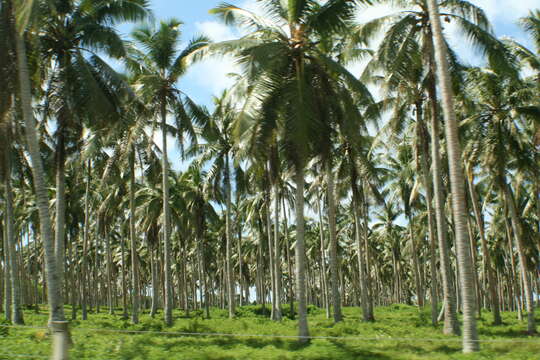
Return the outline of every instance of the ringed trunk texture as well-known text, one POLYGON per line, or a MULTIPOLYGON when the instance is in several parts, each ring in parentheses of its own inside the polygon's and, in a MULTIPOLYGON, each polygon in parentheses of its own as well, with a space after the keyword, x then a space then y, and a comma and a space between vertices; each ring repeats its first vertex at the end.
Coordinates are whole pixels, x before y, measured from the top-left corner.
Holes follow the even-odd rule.
MULTIPOLYGON (((11 151, 5 151, 5 167, 6 167, 4 176, 5 186, 5 213, 6 235, 6 240, 7 248, 3 248, 7 255, 9 266, 6 267, 9 272, 9 279, 11 290, 11 312, 12 310, 11 321, 15 324, 24 325, 23 315, 21 305, 21 287, 16 247, 15 246, 14 221, 13 196, 11 180, 11 151)), ((7 137, 8 146, 10 146, 11 134, 10 124, 8 122, 7 137)))
MULTIPOLYGON (((51 319, 55 321, 64 321, 65 319, 61 291, 61 284, 54 250, 53 235, 49 210, 49 202, 45 180, 45 174, 39 148, 38 139, 35 120, 33 116, 31 87, 24 41, 21 35, 16 32, 16 48, 18 73, 20 96, 20 100, 25 126, 25 132, 28 152, 30 157, 32 174, 33 178, 40 223, 40 233, 44 248, 47 289, 47 296, 49 304, 51 319)), ((67 347, 64 352, 67 354, 67 347)))
POLYGON ((138 311, 139 313, 140 301, 139 272, 138 265, 136 233, 135 228, 135 150, 132 146, 130 157, 130 171, 129 206, 130 210, 129 215, 130 239, 131 253, 131 262, 132 272, 131 276, 132 286, 132 322, 137 325, 139 321, 138 311))
POLYGON ((296 274, 296 292, 298 304, 299 335, 301 344, 309 342, 309 334, 307 314, 306 281, 306 260, 304 232, 304 170, 303 165, 297 165, 295 175, 296 179, 295 213, 296 211, 296 245, 295 252, 296 274))
POLYGON ((523 284, 523 288, 527 313, 527 330, 530 335, 536 333, 536 327, 534 315, 534 303, 532 286, 527 268, 527 258, 525 252, 523 241, 523 231, 522 227, 516 206, 512 190, 509 184, 503 184, 504 189, 504 193, 508 207, 511 219, 512 228, 516 242, 517 249, 520 262, 521 277, 523 284))
POLYGON ((469 173, 467 177, 467 181, 471 198, 471 201, 476 223, 478 229, 481 242, 482 252, 484 264, 484 271, 486 275, 488 284, 488 289, 490 296, 490 305, 494 320, 494 325, 501 325, 502 323, 499 306, 499 299, 496 287, 497 285, 495 273, 491 263, 491 256, 489 252, 485 235, 484 224, 481 212, 479 208, 479 201, 473 181, 473 176, 472 169, 469 167, 469 173))
POLYGON ((437 309, 438 303, 437 290, 438 286, 436 260, 436 232, 435 215, 433 207, 433 203, 432 182, 430 176, 430 168, 428 163, 429 153, 429 148, 427 139, 429 135, 428 135, 423 115, 422 103, 417 103, 417 125, 418 137, 420 140, 421 152, 420 157, 422 170, 421 171, 426 195, 426 199, 428 214, 428 231, 430 255, 429 263, 430 263, 431 278, 430 295, 432 325, 437 325, 437 309))
POLYGON ((229 318, 235 318, 235 287, 232 264, 231 265, 232 251, 232 244, 233 238, 231 220, 231 209, 232 205, 231 196, 231 188, 230 171, 229 156, 226 155, 225 183, 226 189, 226 259, 227 293, 227 297, 229 318))
POLYGON ((450 178, 452 197, 452 206, 455 230, 455 237, 458 259, 458 265, 461 287, 463 315, 463 352, 467 353, 480 350, 476 325, 475 310, 476 301, 474 287, 473 265, 467 230, 467 211, 464 185, 465 181, 463 172, 457 120, 455 116, 453 93, 448 67, 446 46, 443 36, 437 1, 433 0, 428 0, 429 16, 433 33, 434 49, 437 67, 437 75, 441 89, 445 126, 450 178))
POLYGON ((342 321, 341 298, 339 289, 338 268, 337 245, 336 214, 335 194, 334 177, 330 161, 326 166, 327 178, 328 206, 329 237, 330 241, 330 267, 331 279, 332 299, 334 322, 336 323, 342 321))
POLYGON ((442 174, 441 162, 439 149, 440 145, 439 140, 439 121, 437 111, 437 106, 435 84, 430 84, 431 130, 431 141, 433 175, 435 210, 441 269, 441 276, 443 285, 444 315, 444 324, 443 333, 458 335, 460 331, 456 310, 456 294, 453 286, 449 247, 447 237, 447 225, 444 211, 445 205, 445 201, 443 193, 442 174))
POLYGON ((164 262, 164 319, 167 326, 172 326, 172 309, 173 305, 172 290, 171 263, 170 225, 170 214, 169 191, 167 144, 166 123, 166 115, 167 115, 165 99, 162 99, 161 106, 161 120, 162 142, 163 146, 162 155, 162 171, 163 221, 163 226, 164 262))

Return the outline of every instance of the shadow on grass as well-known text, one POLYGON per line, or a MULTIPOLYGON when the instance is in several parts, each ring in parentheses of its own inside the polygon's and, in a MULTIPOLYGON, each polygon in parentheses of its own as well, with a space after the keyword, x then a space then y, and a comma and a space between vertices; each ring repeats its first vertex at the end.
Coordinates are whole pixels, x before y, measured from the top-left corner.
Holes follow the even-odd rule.
POLYGON ((368 359, 389 360, 393 358, 381 353, 355 347, 350 343, 334 340, 332 340, 331 343, 338 348, 340 348, 346 355, 346 357, 340 357, 340 359, 351 359, 359 360, 363 359, 368 360, 368 359))

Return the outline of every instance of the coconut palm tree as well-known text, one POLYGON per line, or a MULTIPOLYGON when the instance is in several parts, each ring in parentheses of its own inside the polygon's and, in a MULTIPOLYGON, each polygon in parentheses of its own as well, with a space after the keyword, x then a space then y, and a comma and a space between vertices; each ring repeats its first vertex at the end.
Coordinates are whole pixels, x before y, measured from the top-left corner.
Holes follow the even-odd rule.
POLYGON ((476 107, 473 115, 466 119, 466 123, 478 122, 472 126, 475 141, 471 144, 471 152, 480 153, 483 167, 490 169, 493 176, 492 181, 502 197, 510 215, 512 228, 519 256, 528 315, 528 333, 536 332, 532 288, 528 274, 528 266, 524 228, 525 224, 520 215, 519 202, 509 180, 512 176, 510 171, 516 169, 521 172, 527 172, 533 176, 537 170, 534 164, 534 155, 524 149, 534 149, 534 132, 518 131, 516 130, 531 128, 528 122, 532 123, 540 118, 540 112, 537 107, 529 106, 537 97, 536 86, 531 84, 528 86, 522 82, 488 69, 471 69, 468 74, 468 93, 475 99, 476 107))
POLYGON ((296 292, 299 305, 299 334, 303 342, 308 341, 309 332, 307 323, 304 224, 304 171, 311 152, 318 140, 317 136, 331 107, 324 105, 326 99, 333 99, 326 84, 332 83, 336 73, 353 89, 363 87, 345 68, 318 49, 317 42, 347 28, 354 15, 356 1, 332 0, 321 5, 313 1, 296 0, 285 4, 273 1, 264 1, 262 5, 267 11, 267 17, 261 17, 247 10, 228 4, 223 4, 212 11, 227 23, 248 27, 251 32, 240 39, 221 43, 209 48, 209 51, 234 53, 238 55, 245 72, 250 88, 243 111, 239 115, 238 129, 240 134, 247 129, 254 131, 259 121, 262 138, 267 140, 273 129, 279 129, 281 141, 286 149, 285 154, 295 169, 296 199, 296 292), (257 112, 260 116, 254 117, 257 112))
POLYGON ((461 158, 461 150, 455 113, 453 92, 448 65, 448 52, 442 31, 439 9, 436 0, 428 0, 427 2, 432 31, 436 64, 437 76, 441 90, 449 166, 449 171, 452 196, 452 205, 455 239, 458 257, 463 314, 463 351, 466 353, 478 351, 479 347, 476 325, 475 308, 476 303, 474 289, 473 268, 471 250, 468 239, 467 217, 463 169, 461 158))
POLYGON ((226 255, 225 259, 227 279, 227 299, 229 318, 233 318, 235 314, 236 293, 232 263, 233 227, 231 218, 232 214, 232 165, 234 154, 232 134, 232 126, 235 116, 235 110, 227 101, 227 93, 223 93, 220 98, 214 98, 214 110, 211 115, 206 108, 190 107, 191 113, 203 126, 202 131, 203 143, 195 143, 185 154, 189 157, 199 155, 196 161, 198 167, 209 168, 207 183, 213 182, 214 188, 218 194, 223 189, 225 199, 226 255))
POLYGON ((182 23, 174 18, 168 21, 162 21, 158 26, 150 25, 143 25, 132 32, 134 44, 140 48, 132 47, 130 51, 130 56, 126 62, 128 68, 135 78, 135 86, 138 90, 142 99, 156 116, 160 123, 162 150, 162 179, 163 207, 162 230, 164 242, 165 306, 164 314, 167 325, 172 325, 172 295, 170 225, 169 184, 169 169, 167 139, 168 132, 167 116, 173 112, 176 116, 179 131, 189 130, 190 124, 185 115, 184 104, 185 96, 178 88, 176 83, 187 70, 186 58, 208 44, 208 40, 204 37, 194 38, 183 51, 179 51, 178 47, 181 34, 180 28, 182 23))

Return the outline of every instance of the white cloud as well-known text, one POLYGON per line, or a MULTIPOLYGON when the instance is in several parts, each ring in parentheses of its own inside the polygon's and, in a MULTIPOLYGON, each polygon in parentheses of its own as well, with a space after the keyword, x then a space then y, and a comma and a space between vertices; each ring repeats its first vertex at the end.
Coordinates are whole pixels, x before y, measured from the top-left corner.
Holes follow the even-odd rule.
POLYGON ((221 57, 219 58, 213 58, 202 61, 192 66, 185 78, 190 78, 201 87, 207 88, 215 95, 217 95, 234 83, 233 79, 228 75, 231 73, 240 72, 240 68, 231 57, 221 57))
POLYGON ((538 0, 514 0, 510 1, 492 0, 471 0, 472 3, 480 7, 484 10, 491 21, 515 22, 520 17, 522 17, 528 14, 529 10, 540 7, 538 0))
POLYGON ((195 25, 198 31, 207 36, 213 41, 216 42, 231 40, 237 37, 231 28, 219 22, 215 21, 206 21, 202 22, 197 22, 195 25))

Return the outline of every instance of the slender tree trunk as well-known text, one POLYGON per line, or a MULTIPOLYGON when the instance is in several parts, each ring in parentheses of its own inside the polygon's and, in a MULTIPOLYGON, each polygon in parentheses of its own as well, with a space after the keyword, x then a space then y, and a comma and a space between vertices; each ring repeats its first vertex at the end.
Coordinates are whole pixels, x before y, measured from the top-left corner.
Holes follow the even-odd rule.
POLYGON ((437 75, 441 89, 442 97, 449 167, 455 235, 455 239, 458 256, 458 265, 462 292, 463 312, 463 351, 467 353, 479 350, 478 336, 476 327, 473 271, 473 267, 469 243, 467 237, 467 213, 465 197, 464 181, 457 121, 455 116, 454 107, 453 91, 448 69, 447 50, 442 31, 437 0, 428 0, 429 15, 433 35, 434 49, 437 66, 437 75))
POLYGON ((292 258, 290 254, 290 246, 288 234, 289 229, 288 228, 288 220, 287 211, 285 205, 285 200, 283 197, 284 221, 284 232, 286 252, 287 263, 288 281, 288 289, 289 311, 289 316, 292 320, 295 316, 294 307, 294 296, 293 292, 294 286, 293 277, 294 279, 293 273, 293 269, 292 258))
POLYGON ((113 286, 112 271, 112 256, 110 242, 110 236, 105 229, 103 232, 105 237, 106 254, 107 260, 106 264, 107 280, 107 305, 109 309, 109 314, 112 315, 114 314, 114 308, 113 289, 112 284, 113 286))
POLYGON ((431 83, 428 90, 430 95, 431 121, 431 141, 433 176, 435 208, 435 215, 437 226, 437 231, 438 239, 444 302, 444 333, 458 335, 460 331, 456 310, 456 294, 452 286, 452 271, 451 267, 449 246, 447 238, 447 225, 444 211, 445 203, 443 192, 442 175, 442 171, 440 155, 439 130, 439 122, 437 110, 436 91, 435 84, 431 83))
MULTIPOLYGON (((241 219, 240 210, 237 214, 238 237, 237 238, 237 248, 238 262, 239 270, 238 274, 239 282, 239 291, 240 295, 239 300, 239 305, 243 307, 243 292, 244 288, 243 284, 244 280, 243 271, 243 266, 242 241, 242 234, 241 219)), ((239 199, 237 197, 237 207, 239 203, 239 199)))
POLYGON ((5 253, 7 253, 9 274, 9 281, 11 289, 11 312, 12 310, 11 321, 15 324, 24 325, 21 300, 21 286, 19 274, 19 267, 15 243, 16 243, 14 228, 13 193, 11 179, 12 174, 11 167, 11 137, 11 130, 9 122, 8 124, 6 133, 8 148, 4 155, 5 167, 4 181, 5 189, 5 213, 6 235, 6 243, 7 247, 4 248, 5 253))
POLYGON ((420 274, 418 260, 418 256, 413 228, 413 221, 412 216, 408 215, 409 227, 409 235, 411 243, 412 252, 413 268, 414 281, 417 295, 418 305, 422 309, 424 305, 424 294, 421 283, 420 278, 420 274))
POLYGON ((299 330, 300 342, 305 343, 309 342, 309 334, 307 314, 306 281, 306 258, 304 232, 304 170, 303 165, 297 165, 295 174, 296 186, 295 206, 296 216, 296 246, 295 250, 296 274, 296 289, 298 305, 299 330))
POLYGON ((523 231, 520 218, 519 217, 512 190, 509 183, 502 184, 505 197, 505 200, 508 205, 514 237, 516 241, 516 245, 520 264, 521 275, 523 283, 523 288, 526 307, 528 324, 527 329, 528 333, 532 335, 532 334, 536 333, 536 326, 535 322, 533 293, 530 278, 528 274, 527 263, 527 258, 525 251, 523 240, 523 231))
POLYGON ((232 260, 232 246, 233 238, 231 220, 232 195, 230 173, 229 155, 227 153, 225 161, 225 180, 224 178, 226 189, 226 265, 227 287, 227 298, 229 318, 235 318, 235 285, 233 273, 232 260))
POLYGON ((350 165, 350 176, 352 195, 352 202, 355 231, 355 240, 360 284, 359 289, 360 289, 362 313, 363 321, 367 322, 371 322, 375 321, 374 315, 372 309, 372 299, 369 298, 369 288, 366 264, 366 257, 364 252, 367 250, 366 243, 362 244, 361 204, 361 198, 360 189, 358 183, 358 174, 356 169, 353 155, 350 148, 348 154, 350 165))
POLYGON ((65 176, 65 135, 64 120, 59 120, 59 126, 57 130, 57 139, 55 159, 56 165, 56 200, 55 204, 56 208, 55 239, 55 253, 60 284, 62 284, 64 280, 65 254, 65 223, 66 201, 65 176))
POLYGON ((275 320, 280 321, 282 320, 281 298, 282 296, 282 286, 281 277, 282 279, 281 263, 280 259, 281 255, 281 251, 279 231, 280 196, 279 189, 279 182, 275 178, 273 187, 274 189, 274 250, 274 264, 275 298, 275 320))
POLYGON ((324 225, 322 213, 322 208, 320 196, 317 196, 317 208, 319 220, 319 224, 321 260, 321 280, 323 295, 324 304, 327 318, 330 318, 330 304, 328 291, 327 280, 326 258, 324 229, 324 225))
POLYGON ((335 192, 333 168, 332 167, 330 159, 326 165, 326 169, 328 200, 328 213, 330 249, 330 269, 331 277, 332 299, 334 322, 336 323, 342 321, 341 300, 338 277, 338 266, 337 243, 336 216, 335 192))
POLYGON ((172 318, 172 309, 173 305, 172 290, 171 263, 170 225, 169 185, 168 172, 167 139, 166 120, 167 113, 166 108, 166 99, 161 99, 161 120, 162 142, 163 146, 162 155, 162 180, 163 202, 163 226, 164 262, 164 319, 167 326, 171 326, 173 321, 172 318))
POLYGON ((130 176, 129 199, 129 218, 130 236, 131 258, 132 301, 132 322, 137 325, 139 321, 139 315, 140 299, 139 295, 140 291, 139 284, 139 274, 136 233, 135 228, 135 147, 132 145, 130 157, 130 176))
POLYGON ((3 280, 4 286, 4 314, 7 321, 11 321, 12 317, 11 304, 12 306, 12 296, 11 292, 12 288, 10 281, 10 276, 11 272, 10 268, 11 258, 9 254, 9 250, 7 231, 0 221, 0 236, 2 236, 3 254, 3 262, 4 276, 3 280))
POLYGON ((82 284, 81 289, 81 312, 82 320, 87 320, 87 302, 88 293, 87 289, 89 276, 87 275, 88 271, 88 259, 88 247, 89 225, 89 199, 90 185, 91 163, 88 159, 86 166, 86 183, 84 203, 84 217, 83 240, 83 255, 81 265, 82 269, 81 280, 82 284))
POLYGON ((273 250, 274 248, 273 242, 272 225, 270 212, 271 210, 271 201, 270 190, 269 188, 271 183, 270 178, 270 173, 271 172, 267 171, 267 181, 265 185, 264 192, 264 214, 265 218, 264 225, 266 229, 266 233, 268 252, 268 264, 270 272, 270 280, 271 302, 271 312, 270 316, 272 320, 277 320, 276 295, 275 281, 276 273, 275 275, 274 254, 273 250))
MULTIPOLYGON (((20 34, 16 34, 16 45, 20 98, 21 105, 25 126, 26 140, 32 168, 32 173, 40 222, 40 232, 43 243, 45 255, 45 263, 47 283, 47 293, 52 321, 65 321, 63 303, 60 288, 61 283, 54 251, 52 229, 49 211, 49 204, 44 170, 39 148, 38 139, 35 120, 33 116, 31 87, 24 41, 20 34)), ((64 350, 65 358, 67 358, 67 349, 64 350)))
POLYGON ((120 238, 121 246, 121 271, 122 293, 122 305, 123 309, 122 316, 123 319, 128 319, 129 315, 128 316, 127 293, 127 284, 126 275, 125 252, 125 240, 123 234, 122 234, 120 238))
POLYGON ((433 205, 432 182, 430 176, 430 168, 428 164, 429 152, 427 128, 424 119, 423 106, 423 102, 416 102, 417 131, 417 137, 420 143, 420 152, 421 172, 425 193, 428 217, 429 260, 430 265, 431 277, 430 295, 431 315, 432 324, 434 327, 437 323, 437 307, 438 303, 437 292, 438 283, 436 274, 437 270, 436 265, 436 236, 435 217, 433 205))
MULTIPOLYGON (((158 282, 156 258, 156 254, 155 245, 153 244, 149 246, 151 269, 150 268, 151 275, 151 307, 150 316, 153 317, 156 315, 158 307, 158 289, 159 285, 158 282)), ((152 239, 155 240, 157 239, 152 239)))
POLYGON ((499 306, 499 300, 496 288, 497 284, 493 268, 491 262, 491 256, 487 244, 485 235, 484 224, 481 212, 479 208, 479 201, 473 181, 473 176, 472 169, 469 168, 467 180, 473 211, 481 240, 482 256, 484 263, 484 272, 487 278, 488 287, 491 303, 491 310, 493 313, 494 321, 494 325, 501 325, 502 323, 499 306))

